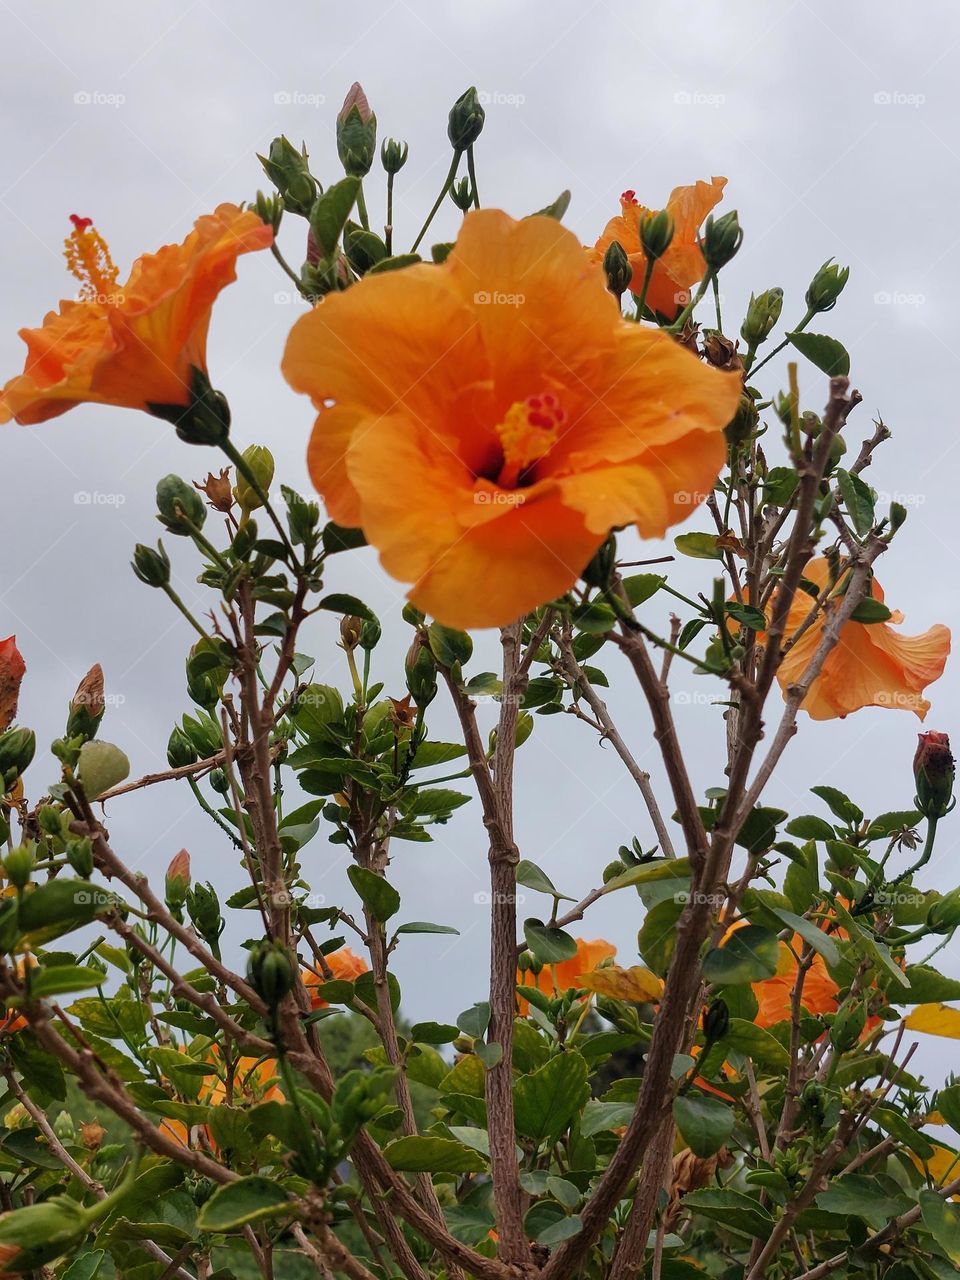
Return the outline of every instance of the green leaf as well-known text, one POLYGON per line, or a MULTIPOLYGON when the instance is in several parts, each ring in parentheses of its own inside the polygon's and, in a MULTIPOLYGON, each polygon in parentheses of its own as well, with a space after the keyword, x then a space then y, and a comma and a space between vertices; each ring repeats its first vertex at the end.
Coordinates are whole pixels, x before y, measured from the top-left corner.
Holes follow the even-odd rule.
POLYGON ((788 868, 784 880, 784 891, 793 908, 798 912, 806 912, 819 896, 819 870, 816 846, 810 839, 799 852, 788 868))
POLYGON ((323 549, 328 555, 343 551, 362 547, 367 545, 366 539, 362 529, 341 526, 331 521, 326 524, 322 532, 322 541, 323 549))
POLYGON ((488 1164, 480 1152, 452 1139, 429 1136, 406 1136, 389 1143, 383 1150, 383 1154, 390 1167, 399 1172, 411 1172, 463 1174, 485 1172, 488 1164))
POLYGON ((377 621, 376 616, 368 606, 358 598, 352 595, 341 593, 335 593, 327 596, 318 602, 317 608, 345 616, 356 616, 367 621, 377 621))
POLYGON ((945 976, 931 967, 919 965, 907 965, 905 975, 908 985, 906 990, 901 991, 893 990, 888 993, 888 999, 897 1004, 915 1004, 938 1003, 960 1000, 960 981, 945 976))
POLYGON ((893 616, 892 612, 885 604, 869 595, 858 604, 851 615, 851 620, 862 624, 869 625, 888 622, 893 616))
POLYGON ((925 1190, 920 1192, 919 1198, 922 1220, 937 1242, 954 1264, 960 1265, 960 1208, 952 1203, 948 1203, 936 1192, 925 1190))
POLYGON ((424 788, 415 791, 403 801, 402 810, 408 816, 433 816, 448 815, 456 809, 469 802, 471 797, 450 789, 436 788, 424 788))
POLYGON ((333 256, 345 225, 355 204, 360 187, 360 181, 357 177, 347 176, 328 188, 317 199, 310 213, 309 221, 323 257, 329 259, 333 256))
POLYGON ((673 1116, 680 1133, 694 1154, 701 1159, 715 1154, 729 1139, 734 1129, 734 1112, 717 1099, 700 1096, 680 1095, 673 1101, 673 1116))
POLYGON ((568 209, 571 199, 571 194, 570 190, 564 190, 554 201, 527 217, 545 216, 560 221, 568 209))
POLYGON ((441 925, 428 922, 415 921, 403 924, 397 928, 396 934, 428 934, 459 935, 459 930, 452 926, 441 925))
POLYGON ((885 1194, 879 1179, 863 1176, 849 1175, 834 1180, 829 1187, 817 1195, 816 1203, 819 1208, 835 1214, 863 1218, 875 1229, 880 1229, 892 1219, 911 1207, 911 1202, 906 1196, 885 1194))
POLYGON ((863 537, 873 525, 875 516, 873 492, 867 484, 855 473, 839 468, 835 471, 838 486, 848 516, 856 532, 863 537))
POLYGON ((63 1070, 58 1059, 41 1047, 31 1031, 25 1030, 9 1038, 8 1049, 14 1065, 20 1073, 27 1087, 35 1085, 58 1101, 66 1100, 66 1084, 63 1070))
POLYGON ((570 1238, 580 1233, 583 1225, 580 1216, 575 1214, 561 1218, 537 1234, 536 1240, 539 1245, 547 1247, 553 1247, 570 1238))
POLYGON ((590 1095, 587 1064, 578 1052, 570 1051, 557 1056, 532 1073, 519 1077, 514 1083, 514 1104, 517 1129, 522 1135, 539 1143, 558 1138, 580 1112, 590 1095))
POLYGON ((707 1188, 687 1194, 682 1203, 685 1208, 719 1223, 727 1230, 750 1237, 764 1238, 768 1236, 773 1226, 773 1218, 760 1204, 758 1200, 746 1194, 734 1190, 707 1188))
POLYGON ((772 908, 773 912, 784 924, 802 937, 817 953, 821 955, 830 968, 840 965, 840 953, 835 941, 831 937, 812 922, 784 909, 772 908))
POLYGON ((604 885, 602 893, 607 894, 626 887, 634 886, 638 888, 663 880, 669 881, 678 880, 686 881, 689 877, 689 860, 684 858, 664 859, 632 867, 611 879, 604 885))
POLYGON ((682 554, 692 558, 705 559, 722 559, 723 552, 718 546, 718 535, 703 533, 693 532, 675 536, 674 541, 675 548, 682 554))
POLYGON ((542 892, 558 899, 574 901, 572 897, 558 892, 553 883, 543 870, 535 863, 526 859, 521 859, 516 867, 515 878, 517 883, 538 892, 542 892))
POLYGON ((440 665, 449 668, 458 663, 462 666, 468 662, 473 652, 473 641, 468 633, 433 622, 428 629, 429 648, 440 665))
POLYGON ((546 925, 540 920, 533 918, 524 921, 524 934, 527 946, 543 964, 555 964, 575 957, 578 949, 576 941, 572 936, 559 928, 546 925))
POLYGON ((789 1056, 787 1051, 770 1031, 743 1018, 731 1017, 727 1033, 722 1042, 725 1049, 731 1049, 743 1054, 759 1065, 776 1072, 785 1072, 789 1065, 789 1056))
POLYGON ((864 816, 862 810, 852 802, 850 798, 836 788, 825 785, 820 785, 811 788, 811 792, 823 800, 828 806, 835 816, 848 825, 854 826, 860 823, 864 816))
POLYGON ((433 1045, 451 1043, 458 1036, 458 1028, 450 1024, 442 1024, 434 1022, 421 1022, 413 1025, 410 1030, 409 1037, 411 1041, 433 1045))
POLYGON ((115 904, 117 900, 113 893, 88 881, 59 877, 39 885, 31 892, 23 894, 19 899, 18 914, 19 927, 33 945, 50 940, 92 921, 99 912, 115 904))
POLYGON ((101 970, 91 967, 71 965, 39 968, 30 971, 30 993, 32 997, 41 998, 78 991, 101 986, 105 980, 105 975, 101 970))
POLYGON ((61 1275, 61 1280, 94 1280, 106 1255, 104 1249, 98 1249, 78 1256, 61 1275))
POLYGON ((460 744, 437 742, 424 742, 417 748, 410 765, 410 769, 424 768, 447 763, 466 755, 466 747, 460 744))
POLYGON ((805 840, 823 841, 836 839, 836 830, 824 819, 815 815, 801 815, 788 822, 785 828, 786 834, 805 840))
POLYGON ((366 907, 377 921, 384 922, 392 917, 399 909, 401 902, 400 894, 387 882, 385 878, 366 868, 360 867, 354 864, 348 868, 347 875, 352 885, 366 907))
POLYGON ((787 333, 787 338, 797 351, 822 371, 830 376, 846 376, 850 369, 850 356, 839 341, 828 336, 802 332, 787 333))
POLYGON ((703 969, 704 979, 715 985, 736 985, 761 981, 774 975, 776 971, 779 945, 776 934, 756 926, 748 925, 733 932, 722 946, 710 950, 704 961, 703 969))
POLYGON ((676 943, 676 924, 684 908, 684 903, 677 895, 666 898, 648 911, 638 935, 638 950, 644 961, 652 971, 660 975, 665 974, 676 943))
POLYGON ((391 271, 399 270, 420 263, 422 259, 419 254, 413 253, 390 256, 383 259, 370 268, 366 275, 380 274, 391 271))
POLYGON ((626 1126, 631 1120, 634 1110, 634 1104, 619 1102, 590 1101, 585 1106, 580 1126, 580 1132, 585 1137, 592 1137, 600 1132, 626 1126))
POLYGON ((286 1213, 292 1208, 288 1197, 275 1180, 253 1174, 217 1188, 201 1208, 197 1218, 197 1227, 201 1230, 211 1232, 225 1232, 238 1229, 252 1222, 286 1213))
POLYGON ((631 606, 636 607, 652 597, 662 587, 666 580, 666 576, 653 573, 631 575, 623 579, 621 584, 631 606))
POLYGON ((747 628, 758 632, 766 630, 767 622, 764 613, 758 608, 734 602, 730 602, 725 605, 727 614, 747 628))
POLYGON ((474 1047, 474 1052, 488 1070, 491 1070, 503 1060, 503 1047, 499 1042, 491 1041, 486 1043, 478 1042, 474 1047))
POLYGON ((490 1020, 490 1006, 488 1002, 478 1002, 459 1015, 457 1019, 457 1026, 465 1034, 477 1039, 482 1036, 486 1030, 490 1020))

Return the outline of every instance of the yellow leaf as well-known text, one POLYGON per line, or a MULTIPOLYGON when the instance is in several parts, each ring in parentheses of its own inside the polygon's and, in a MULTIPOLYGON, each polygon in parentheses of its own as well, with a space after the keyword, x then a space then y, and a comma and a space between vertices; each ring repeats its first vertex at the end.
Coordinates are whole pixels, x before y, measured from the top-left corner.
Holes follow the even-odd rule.
POLYGON ((905 1027, 910 1030, 920 1031, 949 1038, 960 1039, 960 1010, 954 1009, 941 1003, 932 1003, 917 1006, 904 1021, 905 1027))
MULTIPOLYGON (((916 1166, 922 1172, 931 1176, 938 1187, 944 1185, 948 1180, 952 1181, 960 1171, 960 1156, 957 1152, 938 1144, 934 1144, 934 1153, 928 1161, 923 1161, 913 1152, 908 1153, 916 1166)), ((957 1200, 955 1195, 952 1199, 957 1200)))
POLYGON ((662 980, 642 965, 629 968, 613 965, 603 967, 581 976, 578 980, 578 985, 599 994, 616 999, 641 1003, 658 1002, 664 989, 662 980))

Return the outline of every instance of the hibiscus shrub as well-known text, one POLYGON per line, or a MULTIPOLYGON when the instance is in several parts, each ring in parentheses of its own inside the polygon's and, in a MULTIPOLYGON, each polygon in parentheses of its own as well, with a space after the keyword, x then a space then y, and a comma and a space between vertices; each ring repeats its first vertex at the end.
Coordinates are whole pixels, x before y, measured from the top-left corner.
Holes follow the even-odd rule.
POLYGON ((816 786, 806 814, 764 803, 799 720, 842 717, 871 706, 926 714, 925 688, 941 674, 950 644, 945 627, 904 638, 873 574, 876 560, 901 541, 904 509, 880 510, 866 476, 888 431, 879 420, 853 455, 856 406, 843 346, 810 327, 838 301, 847 273, 828 263, 815 274, 798 321, 774 342, 784 296, 776 288, 752 297, 737 340, 723 332, 717 278, 741 244, 737 213, 713 216, 725 180, 678 189, 657 213, 625 194, 622 210, 588 251, 561 223, 568 197, 521 221, 479 206, 474 157, 484 112, 472 90, 449 113, 453 159, 443 188, 466 213, 457 240, 419 258, 432 212, 408 254, 393 244, 392 197, 407 147, 386 141, 387 225, 372 230, 363 185, 375 161, 376 120, 356 85, 336 122, 344 176, 321 188, 304 153, 278 138, 262 163, 277 192, 200 219, 184 243, 138 259, 125 286, 90 220, 75 217, 67 257, 84 288, 26 336, 27 366, 2 392, 0 416, 35 425, 84 401, 140 408, 177 429, 190 477, 223 455, 204 480, 160 479, 156 508, 167 542, 135 547, 136 578, 166 595, 192 629, 183 714, 170 733, 167 770, 134 780, 105 720, 104 674, 95 666, 69 702, 63 735, 37 760, 34 733, 14 722, 24 663, 13 638, 0 643, 0 823, 6 847, 0 905, 2 1274, 69 1277, 479 1280, 950 1277, 960 1263, 960 1085, 932 1089, 910 1072, 914 1030, 958 1036, 960 985, 929 963, 960 925, 960 895, 923 888, 922 873, 952 802, 954 764, 944 732, 921 733, 914 780, 863 810, 837 786, 816 786), (268 446, 235 443, 226 400, 209 379, 204 344, 213 303, 242 253, 269 247, 306 302, 287 342, 283 373, 317 407, 307 464, 325 507, 277 481, 268 446), (490 971, 469 1008, 409 1025, 392 959, 411 933, 455 933, 400 899, 390 865, 470 799, 489 844, 490 971), (515 842, 514 755, 550 740, 552 713, 572 714, 637 785, 650 825, 612 861, 599 849, 579 884, 558 886, 515 842), (105 817, 153 785, 191 795, 247 881, 233 896, 194 880, 184 851, 159 882, 137 871, 141 851, 112 844, 105 817), (411 592, 388 632, 360 598, 324 591, 327 561, 369 543, 411 592), (697 791, 673 714, 670 685, 693 674, 716 701, 714 786, 697 791), (696 507, 700 524, 674 542, 704 573, 695 597, 672 584, 668 555, 637 566, 637 537, 658 538, 696 507), (635 905, 637 951, 582 939, 593 903, 614 892, 635 905), (623 722, 603 694, 615 668, 638 681, 650 723, 623 722), (325 654, 314 677, 308 623, 320 610, 340 617, 339 655, 325 654), (769 363, 787 349, 825 374, 823 414, 801 402, 796 363, 769 363), (500 627, 502 670, 479 671, 469 630, 500 627), (302 223, 308 260, 292 269, 273 240, 282 220, 302 223), (199 571, 205 607, 191 610, 172 587, 172 559, 179 573, 199 571), (662 759, 663 795, 633 754, 651 731, 662 759), (386 645, 407 647, 404 688, 384 681, 386 645), (334 903, 311 892, 332 861, 345 868, 334 903), (460 735, 437 739, 433 711, 451 705, 460 735), (477 698, 496 700, 496 731, 480 733, 477 698), (543 905, 518 922, 518 885, 543 905))

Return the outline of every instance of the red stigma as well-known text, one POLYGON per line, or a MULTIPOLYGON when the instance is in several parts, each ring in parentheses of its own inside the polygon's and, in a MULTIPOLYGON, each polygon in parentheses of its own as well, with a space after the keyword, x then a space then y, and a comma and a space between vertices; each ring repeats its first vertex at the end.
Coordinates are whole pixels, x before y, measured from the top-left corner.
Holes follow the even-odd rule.
POLYGON ((69 218, 76 230, 81 231, 85 230, 92 225, 92 218, 82 217, 76 214, 70 214, 69 218))

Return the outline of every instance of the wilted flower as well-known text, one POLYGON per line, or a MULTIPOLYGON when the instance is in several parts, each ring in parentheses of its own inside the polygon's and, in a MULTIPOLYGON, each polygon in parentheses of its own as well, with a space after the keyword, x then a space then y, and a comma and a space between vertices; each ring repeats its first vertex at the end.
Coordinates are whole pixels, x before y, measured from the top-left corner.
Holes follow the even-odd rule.
POLYGON ((948 734, 930 730, 918 735, 918 744, 913 764, 918 808, 928 818, 937 819, 944 816, 952 806, 955 777, 955 761, 951 751, 948 734))
POLYGON ((17 647, 15 635, 0 641, 0 731, 6 729, 16 717, 20 688, 26 669, 23 658, 17 647))

